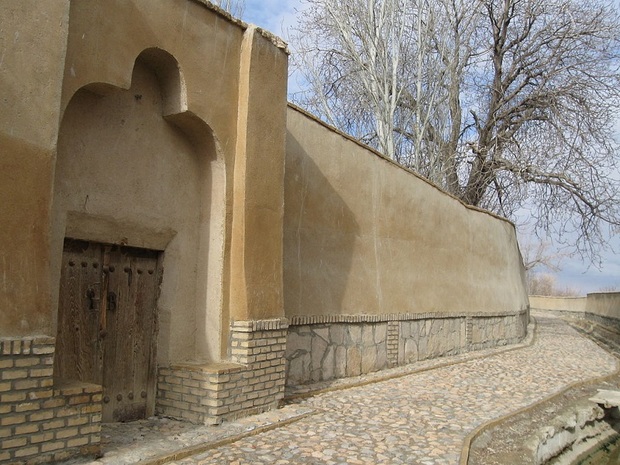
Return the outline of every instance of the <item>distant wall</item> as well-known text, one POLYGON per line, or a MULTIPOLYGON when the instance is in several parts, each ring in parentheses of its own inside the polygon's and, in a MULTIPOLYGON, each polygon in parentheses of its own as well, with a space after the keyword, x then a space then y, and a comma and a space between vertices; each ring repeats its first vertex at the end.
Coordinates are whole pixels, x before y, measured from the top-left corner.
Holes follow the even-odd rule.
POLYGON ((537 310, 561 312, 572 312, 576 314, 585 314, 587 298, 585 297, 573 297, 551 296, 529 296, 530 306, 530 310, 537 310))
POLYGON ((591 293, 584 297, 564 297, 542 296, 529 296, 531 310, 536 310, 567 314, 579 317, 584 317, 602 322, 614 320, 614 324, 620 323, 620 292, 609 292, 605 293, 591 293))
POLYGON ((586 313, 596 315, 601 317, 614 319, 620 321, 620 292, 611 292, 607 293, 592 293, 587 295, 586 313))
POLYGON ((524 284, 522 262, 513 224, 489 213, 468 207, 428 182, 319 122, 295 107, 288 107, 285 178, 284 255, 284 277, 285 313, 287 317, 314 315, 368 315, 437 312, 481 313, 517 312, 527 308, 528 300, 524 284))

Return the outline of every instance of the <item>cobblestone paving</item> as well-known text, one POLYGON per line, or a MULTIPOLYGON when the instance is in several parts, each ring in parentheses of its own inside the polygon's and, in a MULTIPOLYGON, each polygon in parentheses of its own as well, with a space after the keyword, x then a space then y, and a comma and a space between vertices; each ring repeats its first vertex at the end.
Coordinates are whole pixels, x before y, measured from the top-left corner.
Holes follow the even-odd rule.
POLYGON ((609 374, 616 369, 615 359, 589 340, 581 336, 560 320, 540 318, 536 342, 530 347, 471 360, 364 386, 321 394, 300 402, 301 406, 313 408, 317 413, 294 423, 173 463, 177 465, 240 464, 266 464, 275 465, 298 464, 390 464, 453 465, 458 463, 463 442, 467 435, 480 425, 554 394, 572 383, 609 374))

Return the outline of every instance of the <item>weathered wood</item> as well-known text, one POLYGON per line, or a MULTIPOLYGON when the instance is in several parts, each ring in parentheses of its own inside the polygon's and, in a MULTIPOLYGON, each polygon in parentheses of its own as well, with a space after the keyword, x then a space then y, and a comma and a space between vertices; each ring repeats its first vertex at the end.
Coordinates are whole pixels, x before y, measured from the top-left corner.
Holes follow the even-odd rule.
POLYGON ((102 420, 106 422, 135 420, 153 415, 156 389, 156 358, 157 316, 156 307, 161 279, 159 255, 156 251, 83 242, 67 239, 65 243, 60 286, 57 353, 55 367, 56 377, 102 384, 104 389, 102 420))
POLYGON ((101 281, 101 249, 97 247, 93 248, 86 242, 66 239, 64 249, 62 263, 58 313, 58 328, 54 374, 59 378, 101 384, 102 380, 101 374, 102 358, 98 336, 99 297, 101 281))
POLYGON ((103 421, 128 421, 146 417, 154 413, 154 395, 149 396, 150 392, 155 393, 156 369, 155 355, 156 325, 156 302, 158 295, 158 252, 124 247, 115 249, 110 252, 109 285, 108 291, 116 296, 116 309, 108 308, 107 313, 108 334, 105 345, 106 361, 110 360, 104 370, 104 387, 110 400, 108 407, 104 409, 103 421))

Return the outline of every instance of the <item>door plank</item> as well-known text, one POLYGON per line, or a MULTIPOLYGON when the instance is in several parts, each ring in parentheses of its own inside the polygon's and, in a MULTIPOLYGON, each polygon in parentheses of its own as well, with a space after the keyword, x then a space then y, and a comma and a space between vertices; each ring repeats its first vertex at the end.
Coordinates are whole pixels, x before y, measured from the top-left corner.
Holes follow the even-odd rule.
POLYGON ((54 374, 57 378, 98 384, 102 382, 101 372, 103 356, 99 341, 98 326, 99 298, 101 278, 101 250, 97 247, 91 247, 87 242, 67 239, 64 244, 59 295, 57 340, 54 364, 54 374))
POLYGON ((107 313, 108 335, 106 339, 106 362, 104 370, 104 385, 110 399, 108 407, 104 407, 103 421, 128 421, 153 415, 154 409, 154 396, 149 396, 149 391, 154 393, 155 369, 154 348, 156 344, 156 304, 159 286, 157 266, 157 252, 125 247, 111 250, 110 255, 109 291, 115 294, 116 308, 109 307, 107 313))

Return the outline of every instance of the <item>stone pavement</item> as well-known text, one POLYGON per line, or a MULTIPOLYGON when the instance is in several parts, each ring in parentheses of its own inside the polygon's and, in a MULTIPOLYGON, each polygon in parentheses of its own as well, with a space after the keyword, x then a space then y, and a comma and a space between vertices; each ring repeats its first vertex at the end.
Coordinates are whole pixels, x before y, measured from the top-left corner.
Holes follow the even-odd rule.
POLYGON ((465 439, 479 426, 555 394, 573 383, 611 374, 616 370, 616 359, 585 337, 579 334, 560 319, 539 317, 533 344, 521 344, 516 350, 494 349, 426 362, 373 375, 394 377, 374 383, 371 376, 364 379, 368 384, 323 393, 296 401, 280 410, 216 427, 193 427, 169 420, 155 420, 156 428, 139 430, 148 426, 124 425, 104 428, 104 434, 126 437, 126 447, 112 447, 103 458, 93 463, 132 463, 179 449, 190 446, 181 456, 150 463, 169 463, 173 465, 240 464, 390 464, 457 465, 465 439))

